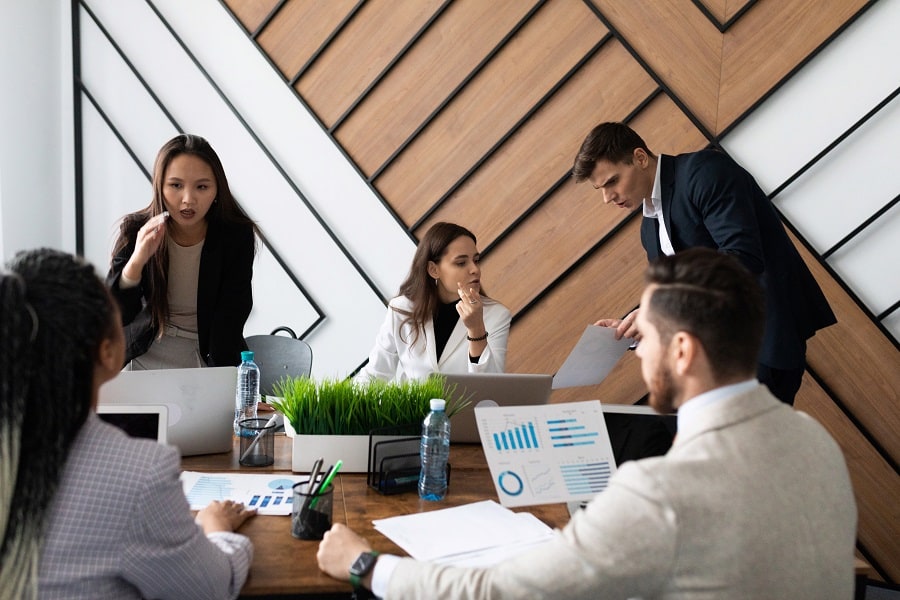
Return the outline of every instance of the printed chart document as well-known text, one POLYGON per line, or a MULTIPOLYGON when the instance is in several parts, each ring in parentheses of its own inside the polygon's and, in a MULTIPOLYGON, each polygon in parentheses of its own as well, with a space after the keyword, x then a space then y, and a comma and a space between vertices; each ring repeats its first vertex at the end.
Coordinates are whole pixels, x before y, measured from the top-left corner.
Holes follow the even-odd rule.
POLYGON ((514 407, 475 407, 475 415, 481 441, 501 505, 510 507, 589 500, 606 488, 609 478, 617 470, 600 402, 590 401, 514 407))
POLYGON ((614 336, 616 330, 612 328, 589 325, 585 330, 573 349, 553 378, 552 388, 557 389, 569 387, 593 385, 599 384, 608 374, 633 342, 627 338, 616 340, 614 336))
POLYGON ((374 527, 416 559, 460 566, 487 566, 552 540, 557 533, 530 513, 515 513, 490 500, 455 507, 376 520, 373 521, 374 527))
POLYGON ((280 474, 257 474, 207 473, 184 471, 181 475, 181 480, 185 494, 192 510, 199 510, 205 507, 212 501, 231 500, 244 503, 248 508, 256 508, 259 515, 291 515, 294 484, 307 480, 308 476, 295 476, 280 474))

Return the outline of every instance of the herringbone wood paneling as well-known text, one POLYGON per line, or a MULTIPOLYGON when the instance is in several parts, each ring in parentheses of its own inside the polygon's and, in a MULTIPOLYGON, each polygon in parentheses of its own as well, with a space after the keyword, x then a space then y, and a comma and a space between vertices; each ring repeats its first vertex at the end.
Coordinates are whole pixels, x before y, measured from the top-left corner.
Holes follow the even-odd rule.
MULTIPOLYGON (((438 218, 459 221, 479 234, 487 290, 515 312, 507 367, 517 372, 554 372, 589 322, 626 313, 638 301, 646 259, 638 237, 639 220, 606 206, 591 187, 562 180, 584 135, 597 121, 628 119, 654 151, 672 154, 702 148, 731 126, 869 3, 862 0, 702 0, 708 15, 692 0, 629 2, 618 0, 467 0, 415 2, 289 0, 256 40, 289 82, 307 65, 295 87, 326 128, 335 124, 334 137, 403 222, 417 235, 438 218), (443 9, 428 30, 416 29, 443 9)), ((900 520, 896 515, 900 372, 898 350, 813 256, 802 250, 842 322, 810 340, 809 367, 825 387, 806 377, 797 404, 825 424, 846 452, 860 507, 860 544, 885 579, 900 579, 900 520)), ((629 352, 601 385, 554 392, 553 401, 599 398, 606 402, 633 403, 645 393, 638 360, 629 352)), ((270 13, 273 2, 228 0, 228 5, 250 32, 270 13)))

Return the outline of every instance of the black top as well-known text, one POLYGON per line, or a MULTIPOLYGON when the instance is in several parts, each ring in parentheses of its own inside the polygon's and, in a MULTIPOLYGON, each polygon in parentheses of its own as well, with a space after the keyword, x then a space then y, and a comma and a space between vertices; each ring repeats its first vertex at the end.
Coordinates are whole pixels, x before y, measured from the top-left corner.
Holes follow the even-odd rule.
POLYGON ((439 360, 449 338, 459 319, 459 314, 456 309, 457 301, 447 304, 440 304, 433 322, 434 326, 436 350, 436 358, 439 360))

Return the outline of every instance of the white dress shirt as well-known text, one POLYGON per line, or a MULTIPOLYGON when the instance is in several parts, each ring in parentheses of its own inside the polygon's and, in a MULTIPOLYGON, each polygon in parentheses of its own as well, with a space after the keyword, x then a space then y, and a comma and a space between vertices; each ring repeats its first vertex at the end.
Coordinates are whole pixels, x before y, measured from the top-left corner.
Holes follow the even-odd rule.
POLYGON ((645 198, 643 206, 643 216, 647 218, 653 218, 658 220, 659 224, 659 236, 660 246, 664 254, 670 256, 675 254, 675 253, 663 216, 661 202, 661 160, 657 157, 657 165, 654 183, 650 198, 645 198))

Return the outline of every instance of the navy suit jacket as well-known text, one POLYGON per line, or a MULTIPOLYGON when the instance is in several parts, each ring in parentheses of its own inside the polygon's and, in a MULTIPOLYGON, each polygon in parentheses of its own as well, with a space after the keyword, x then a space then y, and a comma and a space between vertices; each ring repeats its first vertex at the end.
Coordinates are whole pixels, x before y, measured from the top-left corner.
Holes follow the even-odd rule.
MULTIPOLYGON (((766 293, 766 326, 759 362, 773 368, 792 369, 804 366, 806 342, 817 330, 835 323, 836 319, 824 295, 785 231, 782 223, 771 202, 750 174, 725 154, 710 150, 676 156, 659 155, 663 217, 675 252, 694 247, 706 247, 734 255, 752 272, 758 275, 766 293)), ((650 261, 661 255, 657 219, 644 217, 641 228, 642 243, 650 261)))

